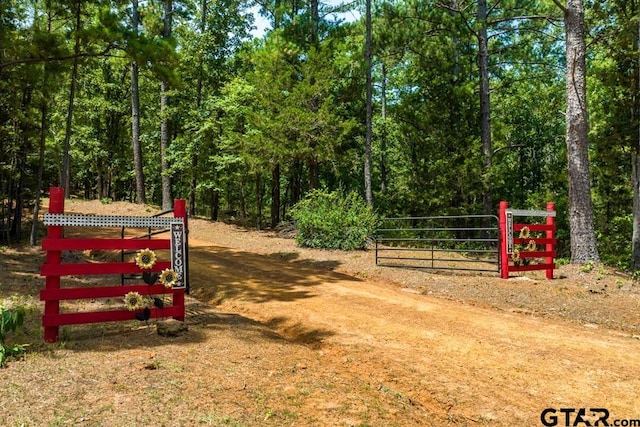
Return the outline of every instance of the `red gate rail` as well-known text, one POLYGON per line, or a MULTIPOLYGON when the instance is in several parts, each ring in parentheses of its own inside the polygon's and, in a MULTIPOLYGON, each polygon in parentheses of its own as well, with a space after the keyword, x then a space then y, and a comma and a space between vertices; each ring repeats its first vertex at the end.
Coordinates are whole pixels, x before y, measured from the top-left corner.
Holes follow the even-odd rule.
MULTIPOLYGON (((45 288, 40 293, 40 298, 45 304, 42 322, 44 329, 44 340, 50 343, 57 342, 59 326, 129 320, 136 320, 136 313, 128 310, 115 310, 69 313, 60 313, 60 301, 69 300, 123 297, 130 292, 137 292, 144 296, 161 295, 172 295, 172 305, 149 308, 150 318, 172 317, 182 321, 185 315, 184 297, 185 291, 184 286, 168 289, 159 284, 139 284, 111 286, 96 286, 79 288, 71 287, 61 288, 61 278, 67 276, 90 275, 117 275, 143 272, 136 263, 126 262, 62 263, 62 251, 105 250, 167 250, 171 249, 171 239, 105 239, 63 238, 63 225, 48 225, 47 236, 42 242, 42 249, 46 251, 46 261, 41 267, 40 275, 45 276, 45 288)), ((62 188, 50 188, 50 198, 49 213, 55 217, 59 214, 64 214, 64 192, 62 188)), ((185 235, 187 218, 185 201, 179 199, 174 202, 174 219, 168 222, 184 224, 185 235)), ((157 273, 172 267, 171 261, 157 261, 148 272, 157 273)), ((134 228, 145 224, 145 218, 131 216, 134 228)), ((127 217, 107 217, 107 219, 123 222, 127 222, 127 217)), ((159 227, 163 222, 156 219, 153 226, 159 227)), ((74 215, 74 221, 82 217, 74 215)), ((87 217, 91 219, 100 219, 100 217, 87 217)))

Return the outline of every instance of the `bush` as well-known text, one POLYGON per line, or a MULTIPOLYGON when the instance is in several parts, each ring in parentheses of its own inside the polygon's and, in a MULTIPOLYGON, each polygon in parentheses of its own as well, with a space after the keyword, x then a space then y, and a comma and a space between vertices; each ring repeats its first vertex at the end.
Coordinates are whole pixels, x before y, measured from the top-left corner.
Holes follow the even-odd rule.
POLYGON ((328 192, 321 190, 312 190, 306 198, 295 205, 291 212, 296 224, 298 232, 296 241, 300 246, 316 248, 351 250, 365 248, 367 241, 373 234, 376 228, 377 218, 376 214, 357 193, 353 192, 346 194, 341 191, 328 192))
POLYGON ((7 345, 5 343, 8 333, 15 333, 24 323, 26 312, 25 308, 21 306, 11 309, 6 308, 0 304, 0 367, 4 367, 7 357, 15 356, 23 352, 26 346, 21 344, 7 345))

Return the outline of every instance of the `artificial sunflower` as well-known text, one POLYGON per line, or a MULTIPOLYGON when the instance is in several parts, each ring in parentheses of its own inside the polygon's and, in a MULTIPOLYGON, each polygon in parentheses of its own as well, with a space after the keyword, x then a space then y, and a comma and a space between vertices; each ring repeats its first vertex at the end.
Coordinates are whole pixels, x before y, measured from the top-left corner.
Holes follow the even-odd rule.
POLYGON ((518 249, 514 249, 512 254, 511 257, 514 262, 516 262, 520 261, 520 252, 518 249))
POLYGON ((171 288, 172 287, 176 284, 178 277, 176 273, 171 269, 166 269, 161 272, 160 279, 159 279, 162 284, 167 288, 171 288))
POLYGON ((526 226, 521 229, 519 236, 522 239, 528 239, 530 235, 530 231, 529 227, 526 226))
POLYGON ((144 308, 144 302, 143 298, 140 293, 136 292, 128 292, 124 297, 125 305, 128 311, 135 311, 139 309, 144 308))
POLYGON ((151 250, 147 248, 143 250, 138 251, 135 260, 136 264, 142 269, 151 269, 155 265, 157 257, 155 253, 151 250))
POLYGON ((537 246, 534 240, 529 240, 529 241, 526 248, 527 251, 532 252, 536 250, 537 248, 537 246))

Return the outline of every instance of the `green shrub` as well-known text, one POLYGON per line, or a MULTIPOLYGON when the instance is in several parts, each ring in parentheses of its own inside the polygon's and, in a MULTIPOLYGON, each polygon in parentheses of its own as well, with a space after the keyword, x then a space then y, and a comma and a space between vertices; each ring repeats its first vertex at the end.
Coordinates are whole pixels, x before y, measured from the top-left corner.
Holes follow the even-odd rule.
POLYGON ((328 192, 321 190, 313 190, 301 201, 295 205, 291 212, 296 224, 298 232, 296 240, 299 245, 305 247, 350 250, 365 248, 367 241, 373 234, 376 228, 377 218, 376 214, 357 193, 353 192, 346 194, 341 191, 328 192))
POLYGON ((1 305, 0 306, 0 367, 4 366, 7 357, 15 356, 21 353, 25 350, 26 345, 18 344, 7 346, 5 342, 8 333, 14 333, 23 325, 26 315, 26 311, 23 306, 19 306, 13 309, 8 309, 1 305))

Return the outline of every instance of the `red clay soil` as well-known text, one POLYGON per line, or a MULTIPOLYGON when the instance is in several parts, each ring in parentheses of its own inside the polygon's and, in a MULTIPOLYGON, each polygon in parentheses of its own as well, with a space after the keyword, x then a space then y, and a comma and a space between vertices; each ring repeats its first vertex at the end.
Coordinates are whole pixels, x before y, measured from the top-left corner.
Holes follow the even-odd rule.
MULTIPOLYGON (((190 221, 190 280, 192 288, 187 314, 188 334, 172 339, 157 336, 152 324, 128 323, 65 327, 61 344, 40 345, 41 333, 35 326, 30 332, 33 349, 24 359, 11 361, 0 373, 0 425, 183 426, 199 425, 388 426, 422 425, 427 426, 539 426, 544 408, 586 408, 584 419, 593 425, 599 414, 589 408, 607 408, 611 426, 615 420, 640 419, 640 351, 637 285, 629 277, 598 266, 560 268, 557 279, 549 282, 534 274, 502 281, 496 274, 452 274, 376 267, 372 251, 348 252, 303 249, 272 231, 260 232, 195 218, 190 221)), ((37 276, 38 252, 27 249, 5 249, 2 269, 7 279, 1 281, 2 298, 29 300, 41 286, 37 276)), ((66 209, 78 212, 147 215, 143 207, 117 203, 71 202, 66 209)), ((574 424, 576 413, 557 412, 559 425, 574 424)), ((38 301, 31 315, 37 319, 42 308, 38 301)))

